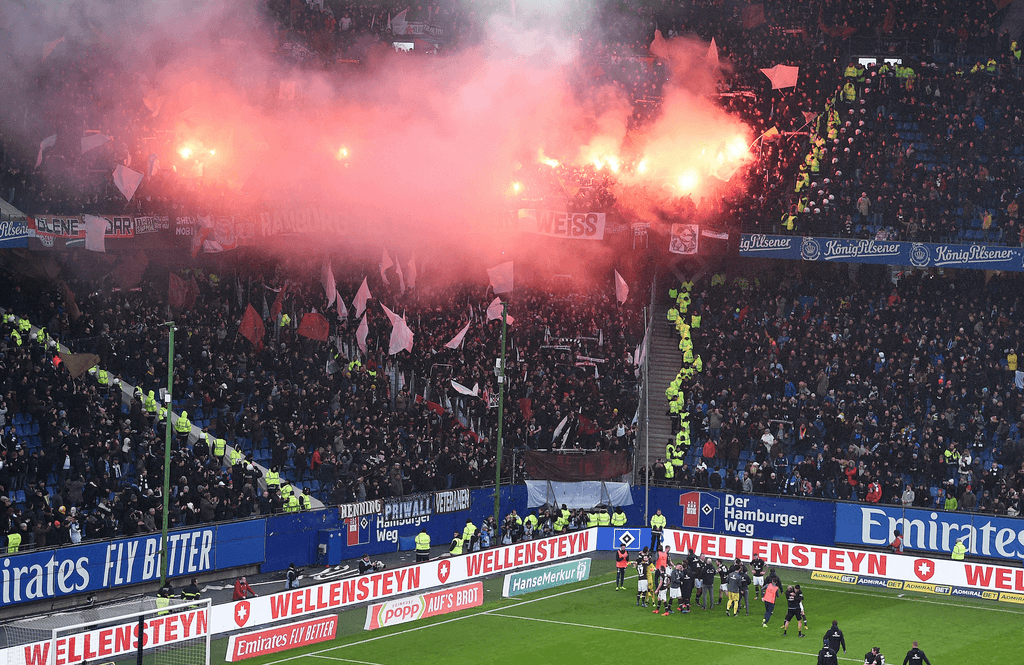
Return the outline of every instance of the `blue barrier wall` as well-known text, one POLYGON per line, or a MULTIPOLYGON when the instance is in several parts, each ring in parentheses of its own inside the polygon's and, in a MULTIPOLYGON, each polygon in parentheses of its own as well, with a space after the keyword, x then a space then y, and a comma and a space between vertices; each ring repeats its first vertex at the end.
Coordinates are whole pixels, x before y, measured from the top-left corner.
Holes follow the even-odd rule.
POLYGON ((893 530, 898 529, 903 533, 906 547, 936 553, 949 553, 960 536, 971 555, 1016 560, 1024 559, 1024 520, 990 515, 903 508, 896 506, 840 503, 836 505, 837 515, 836 543, 877 547, 886 545, 893 540, 893 530))
MULTIPOLYGON (((27 552, 4 556, 0 566, 0 597, 5 605, 14 604, 147 582, 159 582, 161 568, 159 554, 161 537, 159 533, 140 537, 120 539, 36 552, 27 552)), ((215 570, 260 563, 264 560, 266 540, 266 524, 262 518, 249 521, 172 531, 168 541, 168 573, 170 577, 188 576, 215 570)))

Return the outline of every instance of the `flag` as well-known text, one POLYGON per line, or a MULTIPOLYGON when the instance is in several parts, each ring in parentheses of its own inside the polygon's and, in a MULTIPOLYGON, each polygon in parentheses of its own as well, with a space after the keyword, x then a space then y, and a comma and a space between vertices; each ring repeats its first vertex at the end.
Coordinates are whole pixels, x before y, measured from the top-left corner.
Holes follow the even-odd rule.
POLYGON ((274 302, 271 306, 270 312, 272 321, 277 322, 282 314, 283 308, 283 301, 286 296, 288 288, 288 282, 286 281, 278 292, 274 302))
POLYGON ((86 236, 85 241, 86 250, 97 252, 105 252, 105 243, 104 238, 107 227, 107 220, 103 218, 86 214, 82 216, 85 227, 86 236))
POLYGON ((766 22, 764 7, 762 3, 748 5, 741 10, 741 23, 743 29, 752 29, 766 22))
POLYGON ((479 396, 479 385, 475 384, 473 388, 471 389, 451 379, 451 384, 454 389, 459 393, 464 395, 475 396, 479 396))
POLYGON ((406 289, 406 283, 401 264, 399 260, 395 265, 396 270, 399 280, 400 289, 400 293, 404 293, 406 289))
POLYGON ((322 268, 321 275, 321 282, 325 290, 325 294, 328 300, 328 307, 334 304, 337 298, 338 300, 337 289, 331 266, 330 261, 327 261, 322 268))
POLYGON ((639 374, 639 367, 646 361, 646 351, 648 335, 647 331, 645 331, 645 336, 634 352, 634 356, 633 360, 638 369, 636 369, 639 374))
POLYGON ((70 318, 74 321, 81 317, 81 312, 77 305, 75 294, 65 282, 61 281, 63 292, 65 305, 67 308, 70 318))
POLYGON ((809 123, 816 118, 818 114, 815 112, 805 111, 801 111, 805 123, 809 123))
POLYGON ((1015 373, 1015 387, 1019 389, 1024 389, 1024 371, 1016 370, 1015 373))
POLYGON ((344 301, 339 295, 337 298, 337 313, 340 319, 348 319, 348 310, 344 301))
POLYGON ((385 248, 382 251, 382 257, 380 265, 380 272, 382 279, 385 284, 389 284, 389 281, 386 275, 386 270, 394 265, 385 248))
POLYGON ((695 224, 672 224, 669 251, 673 253, 687 255, 694 255, 698 253, 699 235, 699 226, 695 224))
POLYGON ((138 250, 133 253, 123 255, 119 263, 112 274, 117 284, 123 289, 130 289, 137 286, 149 265, 149 260, 144 251, 138 250))
POLYGON ((271 317, 271 312, 268 306, 265 288, 264 291, 262 305, 262 318, 269 320, 271 317))
POLYGON ((623 304, 628 297, 629 289, 627 284, 617 271, 614 271, 615 283, 615 290, 616 298, 619 304, 623 304))
POLYGON ((765 140, 770 139, 779 135, 779 131, 777 127, 773 126, 764 133, 761 138, 765 140))
POLYGON ((389 354, 394 356, 398 351, 405 350, 411 352, 413 347, 414 335, 404 319, 386 307, 382 305, 383 309, 390 320, 393 326, 389 344, 389 354))
POLYGON ((98 365, 100 359, 98 355, 87 353, 59 353, 58 356, 70 373, 73 378, 77 378, 92 368, 98 365))
POLYGON ((42 60, 45 61, 52 53, 57 46, 61 43, 65 41, 65 37, 63 36, 60 38, 44 45, 42 60))
POLYGON ((36 169, 42 164, 44 150, 52 147, 55 145, 58 135, 54 134, 43 139, 40 144, 35 167, 36 169))
POLYGON ((408 8, 396 14, 393 18, 389 18, 388 27, 391 28, 392 35, 402 35, 406 34, 408 27, 408 22, 406 19, 408 8))
POLYGON ((367 284, 367 280, 365 277, 354 299, 354 306, 357 317, 361 316, 365 310, 367 301, 370 299, 371 295, 367 284))
POLYGON ((718 48, 714 37, 713 37, 709 46, 705 59, 708 66, 712 68, 712 70, 717 70, 720 66, 718 48))
POLYGON ((253 344, 258 352, 262 351, 265 332, 264 324, 251 304, 249 304, 242 318, 239 328, 239 333, 253 344))
POLYGON ((111 137, 100 133, 87 133, 82 136, 81 141, 81 150, 83 154, 101 146, 111 140, 111 137))
POLYGON ((649 51, 651 55, 658 58, 667 59, 669 52, 667 42, 660 30, 656 30, 652 43, 650 44, 649 51))
POLYGON ((168 303, 171 308, 180 310, 184 308, 187 296, 188 286, 186 282, 172 272, 169 276, 168 299, 168 303))
POLYGON ((133 170, 122 164, 118 164, 115 168, 112 175, 114 183, 122 194, 130 201, 134 195, 139 185, 143 179, 143 174, 133 170))
POLYGON ((160 166, 159 158, 157 153, 151 153, 148 158, 148 163, 147 168, 146 175, 150 176, 154 176, 159 172, 160 166))
POLYGON ((417 272, 416 263, 416 257, 415 252, 413 252, 407 264, 406 277, 407 284, 410 289, 414 289, 416 285, 417 272))
POLYGON ((298 334, 308 338, 323 342, 327 342, 329 331, 329 325, 327 319, 319 313, 312 312, 304 315, 301 322, 298 330, 298 334))
POLYGON ((359 349, 365 354, 367 354, 367 349, 366 342, 368 334, 368 326, 366 318, 366 313, 364 312, 361 320, 356 332, 356 338, 359 349))
POLYGON ((465 326, 460 331, 460 332, 447 343, 445 345, 446 348, 453 349, 459 348, 462 344, 472 322, 467 322, 465 326))
MULTIPOLYGON (((502 317, 502 304, 500 298, 496 297, 488 307, 487 312, 487 320, 500 320, 502 317)), ((513 322, 513 317, 506 314, 507 325, 511 325, 513 322)))
POLYGON ((509 261, 493 268, 487 269, 490 284, 495 294, 499 294, 508 293, 513 291, 513 262, 509 261))
POLYGON ((762 68, 761 71, 771 80, 773 89, 779 89, 796 86, 799 72, 799 67, 782 65, 781 64, 769 69, 762 68))

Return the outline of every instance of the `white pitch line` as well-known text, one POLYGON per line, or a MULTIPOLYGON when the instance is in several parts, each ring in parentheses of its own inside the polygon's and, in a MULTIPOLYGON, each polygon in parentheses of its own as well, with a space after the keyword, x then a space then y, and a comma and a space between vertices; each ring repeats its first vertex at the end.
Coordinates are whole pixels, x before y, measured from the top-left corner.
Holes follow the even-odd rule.
MULTIPOLYGON (((1024 611, 997 607, 988 607, 978 604, 960 604, 956 605, 946 602, 917 597, 901 597, 890 593, 882 595, 825 586, 809 584, 801 584, 802 588, 811 588, 846 594, 868 596, 880 599, 888 598, 894 601, 907 601, 946 606, 951 608, 962 609, 974 609, 991 612, 1009 613, 1019 615, 1024 614, 1024 611)), ((989 599, 984 602, 994 602, 989 599)), ((906 593, 915 593, 911 591, 906 593)))
MULTIPOLYGON (((754 645, 749 645, 670 634, 657 633, 577 623, 505 614, 496 614, 492 611, 489 615, 502 618, 511 618, 559 625, 582 628, 654 637, 673 639, 725 646, 812 657, 816 654, 754 645)), ((862 659, 842 657, 839 660, 862 662, 862 659)))
MULTIPOLYGON (((332 646, 318 651, 294 656, 270 662, 265 665, 276 665, 309 656, 325 657, 322 654, 338 649, 346 648, 417 631, 491 613, 506 608, 504 607, 492 608, 494 609, 474 613, 434 623, 419 626, 392 633, 385 634, 345 644, 332 646)), ((521 602, 514 607, 518 607, 535 602, 594 588, 604 585, 614 583, 614 579, 608 581, 586 586, 521 602)))
POLYGON ((309 654, 312 656, 318 658, 350 663, 355 663, 361 665, 381 665, 383 664, 367 661, 363 661, 344 658, 317 654, 309 654))

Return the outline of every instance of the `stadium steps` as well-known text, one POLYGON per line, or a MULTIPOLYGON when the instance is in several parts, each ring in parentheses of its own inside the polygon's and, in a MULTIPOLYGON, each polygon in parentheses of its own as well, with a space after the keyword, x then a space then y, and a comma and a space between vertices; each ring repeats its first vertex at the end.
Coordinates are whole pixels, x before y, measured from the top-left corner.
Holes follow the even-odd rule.
MULTIPOLYGON (((665 391, 678 372, 681 366, 681 356, 678 348, 679 335, 667 320, 668 303, 659 303, 655 312, 648 352, 649 374, 651 388, 649 406, 649 439, 651 465, 658 457, 665 459, 665 446, 674 436, 672 432, 671 420, 667 414, 668 406, 665 391)), ((639 466, 644 464, 644 440, 638 442, 639 454, 639 466)))

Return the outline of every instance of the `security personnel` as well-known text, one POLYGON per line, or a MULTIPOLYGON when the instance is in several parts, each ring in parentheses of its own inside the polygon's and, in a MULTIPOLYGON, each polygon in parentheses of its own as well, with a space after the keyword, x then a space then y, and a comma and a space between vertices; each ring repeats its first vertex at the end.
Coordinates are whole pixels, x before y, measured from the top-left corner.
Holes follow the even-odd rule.
POLYGON ((456 531, 451 542, 449 552, 451 556, 461 555, 463 552, 463 541, 462 534, 456 531))
MULTIPOLYGON (((7 536, 7 554, 18 553, 22 542, 22 536, 17 527, 7 536)), ((15 521, 12 525, 17 524, 15 521)))
POLYGON ((158 612, 158 615, 168 614, 168 608, 173 594, 173 590, 168 581, 164 586, 160 587, 156 600, 156 608, 163 610, 158 612))
POLYGON ((201 592, 198 586, 196 578, 192 578, 190 585, 186 587, 182 590, 181 597, 185 600, 196 600, 200 598, 201 592))
POLYGON ((301 495, 298 495, 298 499, 300 504, 300 510, 307 511, 311 509, 312 505, 311 501, 312 499, 310 492, 310 487, 305 487, 301 495))
POLYGON ((626 525, 627 519, 625 514, 620 507, 616 507, 615 512, 611 515, 610 522, 612 526, 617 527, 622 527, 626 525))
POLYGON ((603 508, 598 510, 597 519, 598 517, 598 526, 610 526, 610 516, 607 510, 603 508))
POLYGON ((842 91, 844 100, 848 103, 853 103, 856 99, 857 93, 854 85, 852 82, 848 81, 843 87, 842 91))
POLYGON ((270 470, 266 473, 265 478, 266 484, 268 489, 272 488, 280 488, 281 483, 280 474, 277 466, 272 466, 270 470))
POLYGON ((568 524, 571 518, 570 512, 567 508, 567 504, 562 504, 561 509, 561 516, 565 524, 568 524))
POLYGON ((18 330, 23 334, 31 332, 31 324, 29 320, 25 317, 21 317, 18 321, 18 330))
POLYGON ((415 538, 416 562, 423 562, 429 560, 430 548, 430 537, 425 528, 423 528, 415 538))
POLYGON ((109 385, 110 381, 109 373, 104 369, 99 369, 97 372, 97 380, 99 385, 104 387, 109 385))
POLYGON ((183 410, 179 416, 177 421, 175 424, 175 430, 179 437, 186 440, 191 432, 192 424, 188 417, 187 411, 183 410))
POLYGON ((593 528, 598 526, 599 521, 598 516, 595 511, 589 511, 587 514, 587 528, 593 528))
POLYGON ((524 521, 524 528, 528 526, 531 533, 536 531, 539 521, 537 516, 536 511, 534 511, 526 517, 524 521))
POLYGON ((964 561, 967 549, 963 543, 963 538, 958 538, 953 548, 951 556, 952 560, 960 561, 964 561))
POLYGON ((150 390, 145 398, 143 402, 143 408, 146 413, 154 417, 159 411, 159 406, 156 400, 154 391, 150 390))
POLYGON ((299 511, 300 507, 300 503, 298 498, 294 494, 290 494, 284 501, 284 512, 289 513, 295 513, 299 511))
POLYGON ((216 458, 218 463, 222 465, 226 449, 226 440, 221 438, 214 438, 211 447, 211 452, 214 458, 216 458))
POLYGON ((463 532, 463 541, 467 551, 472 552, 477 548, 477 528, 473 523, 471 519, 467 519, 463 532))
POLYGON ((229 456, 229 462, 232 467, 244 460, 244 456, 237 446, 231 449, 229 456))
POLYGON ((651 545, 650 550, 655 553, 658 547, 661 543, 663 531, 667 523, 666 518, 662 515, 662 511, 658 509, 655 515, 650 518, 651 536, 651 545))
POLYGON ((287 314, 282 314, 280 321, 280 327, 285 327, 291 323, 291 317, 287 314))
POLYGON ((287 501, 289 497, 294 496, 294 489, 289 481, 285 480, 280 487, 280 492, 283 500, 287 501))
POLYGON ((23 341, 21 335, 18 330, 15 329, 10 332, 10 337, 14 343, 18 346, 22 346, 23 341))

